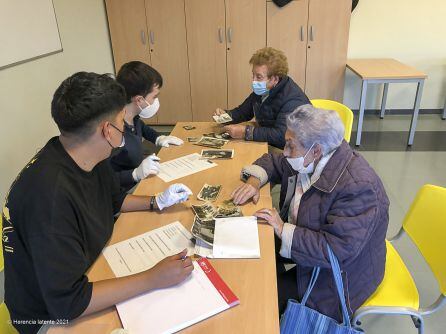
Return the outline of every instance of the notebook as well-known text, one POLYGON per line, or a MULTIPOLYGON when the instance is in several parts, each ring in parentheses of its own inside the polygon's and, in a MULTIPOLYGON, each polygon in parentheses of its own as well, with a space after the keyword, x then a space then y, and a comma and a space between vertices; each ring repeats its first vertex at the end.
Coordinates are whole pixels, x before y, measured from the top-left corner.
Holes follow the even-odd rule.
POLYGON ((123 327, 133 334, 160 333, 174 333, 239 304, 239 300, 222 279, 206 258, 194 262, 194 270, 189 278, 185 281, 173 287, 161 289, 146 293, 116 305, 123 327))
POLYGON ((213 243, 212 245, 207 244, 199 239, 196 239, 195 248, 195 254, 209 258, 260 258, 260 249, 258 232, 257 219, 253 216, 248 216, 242 217, 219 218, 215 219, 215 225, 213 243))

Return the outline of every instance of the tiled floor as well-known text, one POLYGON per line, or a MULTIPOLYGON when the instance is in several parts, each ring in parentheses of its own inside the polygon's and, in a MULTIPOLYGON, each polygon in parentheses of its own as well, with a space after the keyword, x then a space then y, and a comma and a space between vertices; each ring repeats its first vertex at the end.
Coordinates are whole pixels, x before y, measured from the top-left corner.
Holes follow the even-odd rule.
MULTIPOLYGON (((385 115, 384 119, 380 119, 378 115, 366 115, 363 127, 363 131, 409 131, 411 120, 411 116, 407 115, 385 115)), ((417 125, 417 131, 446 131, 446 124, 445 120, 442 120, 440 114, 429 114, 425 115, 419 115, 419 121, 417 125)), ((353 130, 356 131, 357 125, 357 114, 355 117, 353 124, 353 130)))
MULTIPOLYGON (((360 151, 382 179, 391 202, 390 211, 390 222, 388 236, 392 236, 398 231, 405 214, 418 189, 424 184, 429 183, 446 187, 446 150, 433 152, 429 151, 407 151, 400 148, 394 151, 383 150, 375 151, 368 149, 360 151)), ((439 294, 438 287, 428 267, 408 238, 403 238, 394 244, 412 273, 419 289, 421 300, 421 305, 427 305, 435 301, 439 294)), ((363 328, 367 333, 374 334, 391 333, 400 334, 417 333, 409 317, 392 316, 369 316, 363 320, 363 328)), ((379 131, 408 131, 410 123, 410 116, 395 116, 391 115, 382 120, 375 116, 365 116, 364 131, 374 132, 379 131)), ((446 121, 442 121, 439 115, 420 115, 417 133, 428 131, 446 131, 446 121)), ((426 317, 426 334, 435 334, 446 333, 446 307, 434 315, 426 317)), ((1 286, 3 286, 3 277, 0 277, 1 286)), ((424 137, 429 137, 429 133, 423 133, 424 137)), ((364 147, 367 139, 365 135, 364 142, 364 147)), ((356 124, 352 129, 356 130, 356 124)), ((417 135, 414 142, 417 143, 417 135)), ((352 136, 352 141, 356 138, 352 136)))
MULTIPOLYGON (((410 147, 407 146, 408 137, 411 119, 411 116, 386 116, 383 120, 376 116, 367 116, 364 123, 361 144, 358 150, 363 151, 398 151, 402 152, 409 151, 446 151, 446 121, 441 119, 440 115, 437 114, 433 115, 421 115, 414 138, 414 144, 410 147)), ((353 125, 353 130, 351 143, 354 143, 356 138, 357 122, 355 121, 353 125)))

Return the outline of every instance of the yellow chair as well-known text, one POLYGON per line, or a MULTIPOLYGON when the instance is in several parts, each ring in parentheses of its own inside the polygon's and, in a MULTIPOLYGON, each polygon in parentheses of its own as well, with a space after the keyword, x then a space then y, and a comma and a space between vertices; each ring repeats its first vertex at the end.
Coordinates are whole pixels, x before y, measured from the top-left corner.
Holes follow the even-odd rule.
MULTIPOLYGON (((18 334, 18 331, 14 328, 10 322, 10 316, 9 312, 5 303, 1 303, 0 306, 0 333, 3 334, 18 334)), ((2 240, 2 236, 1 234, 0 241, 0 272, 3 271, 4 267, 3 249, 2 240)), ((2 233, 3 228, 2 223, 2 215, 0 212, 0 232, 2 233)))
POLYGON ((2 242, 3 238, 3 232, 2 219, 3 217, 1 213, 0 214, 0 271, 3 271, 4 267, 4 263, 3 246, 2 242))
POLYGON ((18 334, 18 332, 13 326, 10 322, 10 315, 5 303, 1 303, 0 306, 0 333, 5 334, 18 334))
POLYGON ((399 239, 402 235, 407 234, 417 247, 425 260, 430 267, 440 287, 440 296, 433 304, 427 307, 420 307, 420 300, 417 288, 409 271, 398 253, 390 242, 386 241, 387 249, 386 263, 384 279, 374 293, 354 315, 352 322, 354 326, 360 326, 362 317, 369 314, 410 315, 420 334, 424 332, 424 323, 423 316, 434 313, 446 304, 446 262, 445 258, 446 250, 446 188, 430 185, 424 185, 419 191, 410 208, 397 235, 391 241, 399 239))
POLYGON ((339 115, 343 123, 345 128, 345 132, 344 137, 347 142, 351 141, 350 140, 353 122, 353 112, 346 106, 338 102, 330 100, 319 99, 311 100, 312 105, 317 108, 323 109, 332 110, 336 111, 339 115))

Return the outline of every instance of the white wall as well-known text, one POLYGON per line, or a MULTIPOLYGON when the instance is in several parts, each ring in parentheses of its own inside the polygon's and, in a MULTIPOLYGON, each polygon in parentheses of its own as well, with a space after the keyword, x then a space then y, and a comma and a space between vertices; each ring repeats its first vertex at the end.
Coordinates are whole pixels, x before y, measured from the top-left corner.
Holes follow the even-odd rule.
MULTIPOLYGON (((100 73, 113 72, 113 65, 104 4, 103 0, 54 0, 54 4, 63 48, 63 52, 5 69, 0 70, 0 196, 1 202, 15 177, 36 151, 44 145, 49 138, 58 134, 57 129, 51 117, 50 110, 50 104, 54 91, 65 78, 78 71, 92 71, 100 73)), ((5 28, 0 25, 0 30, 5 28)))
MULTIPOLYGON (((429 77, 425 83, 421 107, 427 109, 442 109, 444 105, 446 96, 446 1, 442 0, 360 0, 358 6, 352 15, 350 33, 348 58, 394 58, 425 72, 429 77)), ((389 86, 389 93, 387 106, 391 109, 405 109, 412 108, 416 90, 416 84, 394 84, 389 86)), ((353 109, 358 109, 361 81, 348 70, 346 80, 344 102, 353 109)), ((368 90, 367 109, 379 109, 382 93, 382 87, 374 87, 368 90)))
MULTIPOLYGON (((64 52, 5 69, 0 71, 0 199, 2 200, 15 176, 38 149, 43 146, 50 137, 58 133, 50 114, 50 104, 53 93, 62 80, 77 71, 113 72, 113 64, 103 0, 54 0, 54 4, 64 52)), ((349 58, 376 57, 393 57, 424 71, 429 75, 422 100, 422 108, 443 108, 446 92, 446 0, 361 0, 352 17, 350 31, 349 58)), ((415 85, 390 85, 388 108, 411 108, 415 92, 415 85)), ((360 82, 349 72, 346 79, 345 103, 356 110, 359 102, 360 82)), ((382 90, 370 89, 367 108, 378 109, 382 90)))

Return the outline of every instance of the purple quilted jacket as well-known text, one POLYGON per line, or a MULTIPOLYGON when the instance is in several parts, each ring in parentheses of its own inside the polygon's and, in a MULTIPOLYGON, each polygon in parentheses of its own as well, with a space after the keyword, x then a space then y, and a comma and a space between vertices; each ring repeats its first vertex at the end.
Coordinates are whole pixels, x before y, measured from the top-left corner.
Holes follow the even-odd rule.
MULTIPOLYGON (((338 298, 329 264, 326 244, 328 243, 340 262, 348 307, 351 314, 358 309, 375 290, 382 280, 384 273, 386 253, 385 238, 388 225, 388 217, 389 201, 381 180, 363 157, 343 141, 326 165, 320 177, 302 197, 299 208, 297 226, 294 232, 290 259, 297 264, 297 273, 298 301, 302 298, 307 288, 313 266, 321 266, 321 272, 309 300, 308 306, 340 321, 342 320, 338 298)), ((254 163, 266 170, 270 183, 281 183, 280 206, 280 215, 285 222, 294 193, 297 173, 291 168, 283 154, 265 154, 254 163)))

